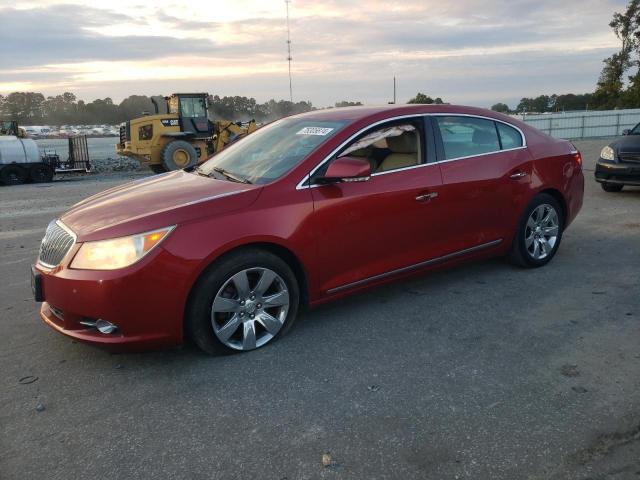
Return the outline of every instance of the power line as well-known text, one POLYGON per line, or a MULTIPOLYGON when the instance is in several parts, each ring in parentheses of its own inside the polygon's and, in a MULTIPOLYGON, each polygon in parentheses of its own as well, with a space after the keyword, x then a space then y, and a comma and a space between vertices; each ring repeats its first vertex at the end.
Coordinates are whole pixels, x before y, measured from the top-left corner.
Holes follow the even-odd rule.
POLYGON ((287 50, 288 54, 287 58, 288 64, 289 84, 290 98, 291 103, 293 103, 292 87, 291 64, 292 60, 291 51, 290 26, 289 21, 289 4, 292 0, 284 0, 286 7, 286 13, 287 35, 287 50))

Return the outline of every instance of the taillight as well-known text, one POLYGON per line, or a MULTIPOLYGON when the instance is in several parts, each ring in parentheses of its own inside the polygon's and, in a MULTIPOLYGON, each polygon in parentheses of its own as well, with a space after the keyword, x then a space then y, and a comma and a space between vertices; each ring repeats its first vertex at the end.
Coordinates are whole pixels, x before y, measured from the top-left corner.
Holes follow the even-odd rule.
POLYGON ((574 160, 581 169, 582 167, 582 158, 581 154, 577 148, 572 144, 570 142, 571 147, 571 151, 570 153, 572 156, 574 160))
POLYGON ((573 154, 574 161, 575 160, 578 165, 578 166, 582 167, 582 157, 580 152, 578 151, 573 154))

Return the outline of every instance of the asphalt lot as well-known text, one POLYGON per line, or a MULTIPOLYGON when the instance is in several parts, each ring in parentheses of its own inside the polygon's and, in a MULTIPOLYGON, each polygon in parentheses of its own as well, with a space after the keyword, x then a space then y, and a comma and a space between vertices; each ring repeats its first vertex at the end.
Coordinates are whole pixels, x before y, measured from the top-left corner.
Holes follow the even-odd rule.
POLYGON ((290 333, 275 344, 253 353, 210 358, 190 348, 154 353, 114 355, 67 339, 41 324, 31 294, 28 273, 47 223, 77 200, 137 176, 129 174, 70 179, 49 184, 0 188, 0 479, 142 479, 155 478, 222 479, 245 478, 268 479, 640 479, 640 187, 613 194, 603 192, 593 179, 594 160, 606 140, 575 141, 585 157, 586 195, 582 213, 566 233, 558 255, 547 268, 520 271, 499 259, 459 267, 358 295, 304 314, 290 333))

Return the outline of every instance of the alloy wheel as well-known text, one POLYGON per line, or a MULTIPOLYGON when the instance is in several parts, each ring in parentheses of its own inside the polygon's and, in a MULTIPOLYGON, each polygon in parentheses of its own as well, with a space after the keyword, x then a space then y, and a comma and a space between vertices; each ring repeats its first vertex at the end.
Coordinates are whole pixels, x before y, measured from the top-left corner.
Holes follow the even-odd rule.
POLYGON ((548 204, 541 204, 532 211, 528 219, 525 230, 525 246, 529 255, 536 260, 541 260, 547 257, 553 250, 558 240, 559 228, 559 217, 554 207, 548 204))
POLYGON ((272 270, 267 268, 257 267, 243 270, 233 275, 224 283, 215 296, 211 309, 211 321, 215 335, 225 345, 236 350, 251 350, 262 346, 275 337, 282 328, 287 317, 290 301, 288 289, 282 277, 272 270))

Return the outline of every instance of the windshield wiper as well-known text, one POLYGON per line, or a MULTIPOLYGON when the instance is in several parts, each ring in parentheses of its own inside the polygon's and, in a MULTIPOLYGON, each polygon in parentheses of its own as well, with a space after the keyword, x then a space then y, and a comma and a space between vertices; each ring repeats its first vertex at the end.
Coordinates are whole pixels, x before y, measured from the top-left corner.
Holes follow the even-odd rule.
POLYGON ((214 167, 213 169, 214 171, 223 175, 229 179, 231 180, 239 183, 252 184, 252 182, 246 178, 236 175, 226 170, 219 167, 214 167))
POLYGON ((202 167, 198 166, 193 169, 194 170, 192 171, 200 176, 209 177, 209 175, 205 173, 204 172, 201 168, 202 167))

